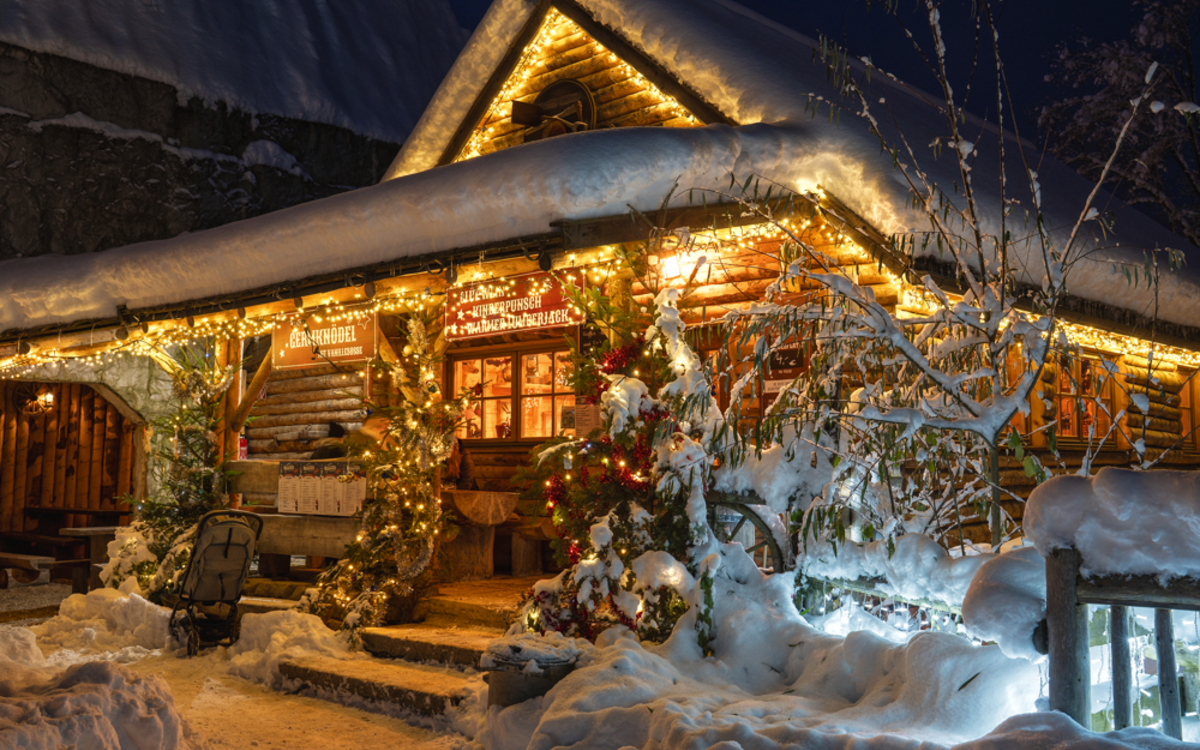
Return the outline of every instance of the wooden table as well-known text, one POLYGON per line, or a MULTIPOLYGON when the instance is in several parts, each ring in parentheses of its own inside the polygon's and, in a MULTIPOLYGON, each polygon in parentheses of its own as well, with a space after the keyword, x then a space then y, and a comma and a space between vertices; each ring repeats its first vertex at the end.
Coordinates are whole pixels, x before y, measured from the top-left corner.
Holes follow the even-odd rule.
POLYGON ((102 583, 99 577, 99 570, 108 560, 107 548, 110 541, 115 541, 115 533, 119 526, 98 526, 96 527, 77 527, 60 529, 59 533, 64 536, 86 538, 89 543, 89 555, 91 564, 89 569, 88 584, 89 590, 100 588, 102 583))
POLYGON ((265 513, 260 515, 263 521, 263 529, 257 545, 259 556, 259 575, 270 578, 287 577, 290 571, 290 556, 295 555, 339 558, 344 555, 346 547, 354 539, 360 528, 360 519, 353 517, 342 517, 265 513))

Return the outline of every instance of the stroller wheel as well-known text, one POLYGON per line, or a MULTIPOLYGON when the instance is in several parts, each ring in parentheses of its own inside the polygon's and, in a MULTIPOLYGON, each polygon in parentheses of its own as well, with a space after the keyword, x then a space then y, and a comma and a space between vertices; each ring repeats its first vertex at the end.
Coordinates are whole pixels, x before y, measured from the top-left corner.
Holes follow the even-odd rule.
POLYGON ((188 630, 186 644, 188 657, 197 655, 200 649, 200 634, 193 621, 192 627, 188 630))

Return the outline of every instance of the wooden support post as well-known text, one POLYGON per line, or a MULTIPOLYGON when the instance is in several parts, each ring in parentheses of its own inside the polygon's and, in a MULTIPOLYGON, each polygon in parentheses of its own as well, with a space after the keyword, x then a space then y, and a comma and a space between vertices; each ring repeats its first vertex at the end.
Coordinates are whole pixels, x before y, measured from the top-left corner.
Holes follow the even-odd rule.
POLYGON ((3 419, 3 445, 0 451, 0 530, 4 531, 23 530, 23 519, 19 518, 13 524, 13 496, 17 432, 17 415, 11 399, 12 384, 3 383, 3 398, 0 402, 0 415, 3 419))
POLYGON ((16 427, 16 438, 15 471, 11 491, 11 509, 12 517, 11 526, 17 531, 33 531, 35 527, 35 520, 24 513, 25 503, 25 489, 29 436, 29 419, 21 412, 18 403, 10 406, 15 415, 16 427))
POLYGON ((1164 733, 1178 740, 1182 738, 1182 716, 1178 674, 1175 651, 1172 609, 1155 609, 1155 633, 1161 708, 1164 733))
POLYGON ((90 478, 92 449, 92 428, 94 415, 95 397, 94 391, 86 386, 81 386, 80 398, 76 405, 77 409, 76 418, 79 423, 79 439, 78 460, 75 466, 75 484, 73 508, 89 509, 90 478))
POLYGON ((1132 666, 1129 642, 1129 615, 1127 606, 1112 605, 1110 611, 1110 626, 1112 665, 1112 675, 1114 702, 1114 729, 1123 729, 1132 725, 1132 706, 1133 702, 1132 681, 1132 666))
POLYGON ((1076 583, 1082 558, 1078 551, 1072 548, 1053 550, 1047 560, 1047 617, 1049 632, 1049 709, 1063 712, 1076 721, 1085 729, 1091 730, 1090 670, 1087 604, 1079 604, 1076 593, 1076 583))
MULTIPOLYGON (((227 364, 235 368, 233 377, 223 399, 222 461, 236 460, 239 456, 240 427, 235 427, 235 413, 241 399, 242 376, 241 363, 243 346, 241 338, 226 342, 227 364)), ((230 499, 232 508, 241 508, 241 496, 233 495, 230 499)))
MULTIPOLYGON (((91 420, 92 425, 91 440, 91 458, 89 462, 89 469, 87 503, 87 509, 98 510, 101 506, 101 492, 103 468, 103 452, 105 439, 106 419, 108 404, 103 395, 95 391, 92 403, 92 411, 85 417, 91 420)), ((87 526, 87 516, 82 516, 72 521, 71 525, 87 526)))
MULTIPOLYGON (((63 384, 57 388, 55 399, 55 409, 59 414, 55 450, 55 474, 53 479, 52 506, 57 508, 68 507, 66 489, 69 468, 67 465, 69 453, 69 446, 68 439, 70 428, 70 389, 67 384, 63 384)), ((73 472, 70 476, 73 483, 73 472)))
POLYGON ((240 425, 236 425, 235 414, 242 398, 242 373, 241 366, 243 345, 241 339, 233 339, 227 343, 228 351, 228 364, 235 367, 235 373, 224 399, 224 423, 225 429, 224 460, 236 460, 238 456, 240 425))
POLYGON ((542 574, 542 543, 536 540, 528 539, 515 532, 512 536, 511 569, 513 577, 524 577, 542 574))
POLYGON ((253 406, 270 377, 273 367, 271 355, 267 355, 259 367, 244 394, 241 401, 238 405, 231 420, 231 429, 240 433, 246 422, 253 406))
POLYGON ((46 385, 54 397, 53 405, 47 415, 43 447, 42 478, 40 489, 39 506, 44 507, 56 507, 56 499, 54 495, 59 427, 58 420, 60 402, 55 386, 46 385))
POLYGON ((64 486, 62 508, 76 508, 76 494, 77 478, 80 471, 80 437, 81 429, 79 411, 82 388, 87 388, 78 384, 71 384, 64 388, 64 413, 67 417, 68 424, 67 437, 67 451, 65 459, 64 486))

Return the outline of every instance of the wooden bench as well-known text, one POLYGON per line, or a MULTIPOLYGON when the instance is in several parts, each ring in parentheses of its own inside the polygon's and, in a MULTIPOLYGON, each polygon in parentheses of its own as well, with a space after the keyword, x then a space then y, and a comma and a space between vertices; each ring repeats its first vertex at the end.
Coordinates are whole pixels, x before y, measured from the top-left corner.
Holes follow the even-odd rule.
POLYGON ((90 571, 88 577, 88 585, 90 589, 100 588, 102 584, 99 575, 100 568, 108 561, 108 544, 115 539, 118 526, 92 526, 88 527, 75 527, 61 529, 60 534, 67 537, 79 539, 87 539, 89 545, 90 571))
POLYGON ((51 557, 74 557, 73 550, 82 544, 77 540, 67 539, 61 536, 44 534, 35 532, 0 532, 0 541, 8 542, 2 546, 5 551, 36 553, 41 550, 48 548, 54 550, 68 550, 65 554, 60 555, 56 554, 51 557))
POLYGON ((88 575, 91 561, 84 559, 58 560, 52 557, 19 553, 0 552, 0 568, 18 568, 37 572, 48 571, 53 575, 54 570, 67 568, 71 573, 72 593, 86 593, 88 589, 88 575))

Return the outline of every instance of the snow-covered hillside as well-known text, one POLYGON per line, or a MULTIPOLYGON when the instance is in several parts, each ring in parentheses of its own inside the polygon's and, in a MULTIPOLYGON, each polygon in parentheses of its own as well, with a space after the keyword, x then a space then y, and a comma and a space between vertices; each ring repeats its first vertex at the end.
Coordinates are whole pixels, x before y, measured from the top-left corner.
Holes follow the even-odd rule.
POLYGON ((0 41, 175 85, 183 97, 198 96, 209 102, 222 102, 252 113, 266 113, 346 127, 358 133, 393 142, 402 142, 467 39, 445 0, 375 0, 358 4, 325 0, 6 0, 0 13, 0 41))

